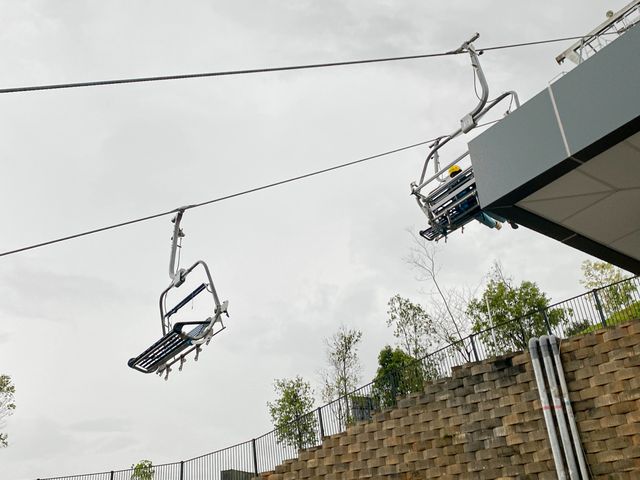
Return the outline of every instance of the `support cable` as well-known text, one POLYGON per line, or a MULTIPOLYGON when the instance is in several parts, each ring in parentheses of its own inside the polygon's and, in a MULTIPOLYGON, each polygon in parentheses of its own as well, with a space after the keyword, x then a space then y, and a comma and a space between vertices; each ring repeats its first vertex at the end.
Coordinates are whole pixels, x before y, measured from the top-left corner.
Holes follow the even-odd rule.
POLYGON ((435 140, 433 138, 406 146, 397 148, 373 155, 356 160, 274 182, 213 199, 142 217, 62 237, 31 245, 3 252, 0 252, 0 257, 8 256, 22 252, 55 244, 86 236, 151 220, 157 218, 200 207, 223 201, 301 180, 358 164, 425 145, 435 140))
MULTIPOLYGON (((449 56, 464 53, 455 51, 392 57, 322 63, 260 68, 210 72, 127 78, 68 83, 13 87, 0 89, 0 94, 17 93, 36 91, 92 87, 138 83, 143 83, 163 81, 213 77, 269 73, 285 71, 325 68, 409 60, 449 56)), ((573 36, 546 40, 518 43, 482 48, 478 48, 479 52, 553 43, 587 38, 583 36, 573 36)))

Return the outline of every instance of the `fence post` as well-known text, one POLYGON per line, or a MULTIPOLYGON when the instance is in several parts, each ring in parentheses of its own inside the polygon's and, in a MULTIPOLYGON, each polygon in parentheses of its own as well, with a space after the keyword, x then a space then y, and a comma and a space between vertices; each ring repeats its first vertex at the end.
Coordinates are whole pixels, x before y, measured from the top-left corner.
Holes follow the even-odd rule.
POLYGON ((110 471, 110 480, 114 480, 114 471, 112 471, 114 470, 110 471))
POLYGON ((296 424, 298 441, 298 450, 300 450, 303 448, 302 443, 302 433, 300 421, 301 417, 299 415, 296 420, 296 424))
MULTIPOLYGON (((526 351, 528 343, 529 338, 527 338, 527 335, 524 328, 522 321, 522 319, 519 319, 518 322, 519 325, 522 338, 522 349, 526 351)), ((516 350, 518 349, 517 347, 516 350)))
POLYGON ((598 311, 600 317, 601 323, 603 327, 607 327, 606 319, 604 315, 601 302, 598 294, 596 289, 595 288, 592 292, 595 299, 596 307, 598 311))
POLYGON ((180 475, 179 479, 182 480, 184 479, 184 461, 181 461, 180 464, 180 475))
POLYGON ((551 327, 550 324, 547 313, 547 309, 545 308, 541 309, 541 310, 546 327, 547 333, 548 335, 552 335, 551 327))
POLYGON ((479 358, 477 350, 474 339, 474 335, 470 335, 469 338, 471 343, 472 349, 476 363, 477 362, 479 361, 479 358))
POLYGON ((256 478, 259 474, 258 469, 257 459, 256 442, 255 438, 251 440, 252 446, 252 453, 253 459, 254 471, 256 478))
POLYGON ((324 440, 325 436, 325 434, 323 420, 321 407, 318 407, 317 411, 318 411, 319 424, 320 430, 320 437, 321 441, 324 440))

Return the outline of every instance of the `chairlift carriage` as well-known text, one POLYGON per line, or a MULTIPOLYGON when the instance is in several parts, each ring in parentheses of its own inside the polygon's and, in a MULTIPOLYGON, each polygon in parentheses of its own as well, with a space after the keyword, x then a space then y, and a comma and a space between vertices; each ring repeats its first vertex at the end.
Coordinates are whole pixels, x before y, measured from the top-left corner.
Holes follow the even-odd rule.
POLYGON ((511 101, 519 108, 518 95, 512 91, 506 92, 489 101, 489 88, 478 58, 482 52, 477 52, 472 43, 480 37, 477 32, 469 41, 463 43, 454 53, 468 52, 475 75, 482 90, 478 96, 479 102, 473 110, 461 119, 461 125, 455 132, 437 138, 430 146, 430 151, 425 161, 419 181, 411 184, 412 195, 416 197, 417 203, 428 219, 429 227, 419 232, 421 236, 430 241, 446 238, 452 232, 462 228, 472 220, 490 216, 483 212, 480 205, 472 165, 462 170, 455 167, 469 155, 468 151, 464 153, 445 165, 441 167, 439 154, 442 147, 461 134, 469 132, 478 126, 478 121, 490 110, 505 98, 511 97, 511 101), (427 169, 432 159, 434 166, 434 174, 427 179, 427 169), (460 171, 454 176, 445 176, 451 167, 460 171), (421 192, 424 190, 431 190, 426 195, 421 192))
POLYGON ((208 345, 212 338, 226 328, 222 321, 222 314, 228 315, 227 311, 228 301, 220 302, 207 264, 203 260, 198 260, 188 268, 179 268, 179 251, 184 234, 179 225, 186 208, 180 208, 172 221, 174 223, 169 267, 170 285, 160 294, 159 307, 163 338, 157 341, 135 358, 131 358, 128 362, 129 367, 144 373, 156 373, 164 376, 166 381, 171 370, 171 366, 178 362, 181 371, 188 354, 195 352, 194 360, 197 361, 203 345, 208 345), (172 322, 172 317, 202 293, 209 293, 212 303, 211 315, 202 320, 172 322), (204 272, 205 282, 201 283, 171 309, 167 310, 166 306, 168 294, 183 285, 188 276, 197 270, 204 272))

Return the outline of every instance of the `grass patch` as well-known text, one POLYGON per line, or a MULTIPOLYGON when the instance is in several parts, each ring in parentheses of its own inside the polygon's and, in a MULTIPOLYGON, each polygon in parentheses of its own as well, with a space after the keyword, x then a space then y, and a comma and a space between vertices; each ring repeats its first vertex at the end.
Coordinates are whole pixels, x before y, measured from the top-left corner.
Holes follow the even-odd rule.
POLYGON ((622 309, 614 313, 608 317, 606 321, 607 325, 614 325, 622 323, 633 320, 640 319, 640 301, 637 301, 622 309))
MULTIPOLYGON (((612 326, 638 319, 640 319, 640 301, 637 301, 620 310, 615 312, 606 318, 606 326, 612 326)), ((604 327, 599 323, 590 326, 588 320, 584 320, 573 325, 566 330, 565 333, 568 337, 576 335, 591 333, 599 330, 604 327)))

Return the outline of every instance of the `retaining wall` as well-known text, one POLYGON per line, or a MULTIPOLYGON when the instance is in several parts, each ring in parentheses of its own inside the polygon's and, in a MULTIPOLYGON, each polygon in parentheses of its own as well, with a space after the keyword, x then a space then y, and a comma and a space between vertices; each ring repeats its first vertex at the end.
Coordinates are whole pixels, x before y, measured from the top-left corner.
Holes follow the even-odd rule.
MULTIPOLYGON (((321 446, 300 451, 298 459, 288 461, 258 478, 266 480, 320 479, 324 480, 355 479, 469 479, 478 480, 515 479, 557 479, 529 354, 524 352, 455 368, 451 377, 427 385, 423 392, 399 400, 396 408, 375 414, 371 421, 352 425, 344 433, 325 438, 321 446)), ((594 478, 609 479, 640 479, 640 320, 562 341, 561 353, 571 399, 588 462, 594 478)))

